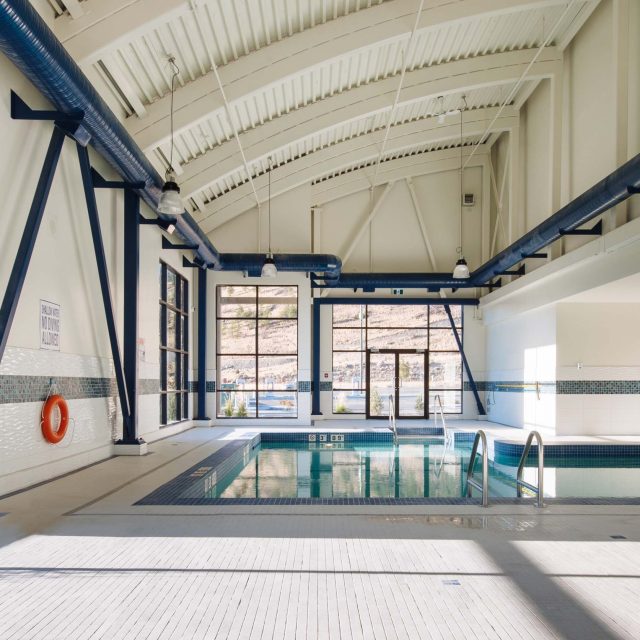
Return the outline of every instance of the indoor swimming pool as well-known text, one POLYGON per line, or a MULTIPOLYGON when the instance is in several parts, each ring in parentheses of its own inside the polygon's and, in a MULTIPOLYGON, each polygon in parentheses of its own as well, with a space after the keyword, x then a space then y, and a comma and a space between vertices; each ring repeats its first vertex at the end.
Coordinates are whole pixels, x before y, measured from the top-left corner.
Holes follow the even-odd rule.
MULTIPOLYGON (((460 500, 466 498, 467 476, 471 447, 467 442, 445 446, 442 437, 402 441, 396 445, 387 441, 358 444, 339 442, 260 442, 258 437, 252 444, 236 445, 232 443, 149 495, 137 504, 185 504, 268 503, 272 501, 296 504, 320 501, 332 504, 375 503, 383 499, 387 503, 414 504, 433 499, 460 500)), ((637 454, 618 456, 582 456, 545 454, 544 498, 637 498, 640 494, 640 461, 637 454)), ((489 461, 489 495, 493 498, 515 498, 518 457, 499 455, 489 461)), ((534 452, 525 466, 523 480, 537 487, 537 462, 534 452)), ((482 466, 479 455, 475 464, 475 479, 479 480, 482 466)), ((478 498, 479 494, 474 490, 471 497, 478 498)))

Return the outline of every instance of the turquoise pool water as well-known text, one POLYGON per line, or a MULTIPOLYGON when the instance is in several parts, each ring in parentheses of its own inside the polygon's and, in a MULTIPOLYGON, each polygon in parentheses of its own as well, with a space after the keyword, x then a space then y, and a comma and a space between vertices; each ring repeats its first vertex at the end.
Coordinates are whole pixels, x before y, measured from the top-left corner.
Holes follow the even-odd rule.
MULTIPOLYGON (((198 483, 197 497, 210 499, 317 498, 460 498, 466 495, 466 476, 471 446, 444 447, 442 438, 401 443, 397 446, 380 444, 346 445, 339 443, 316 444, 298 443, 262 443, 225 475, 212 482, 198 483)), ((545 468, 545 497, 640 497, 640 461, 636 458, 555 458, 547 456, 545 468)), ((499 461, 490 461, 490 495, 496 497, 516 497, 515 481, 518 460, 506 458, 499 461)), ((533 460, 525 470, 525 480, 537 485, 537 469, 533 460)), ((480 458, 476 463, 476 477, 480 474, 480 458)))

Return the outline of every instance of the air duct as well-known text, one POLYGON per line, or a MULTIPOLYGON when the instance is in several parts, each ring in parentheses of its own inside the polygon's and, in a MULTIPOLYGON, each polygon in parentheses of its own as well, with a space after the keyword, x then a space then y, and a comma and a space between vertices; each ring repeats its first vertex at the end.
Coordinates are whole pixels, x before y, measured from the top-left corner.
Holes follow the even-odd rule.
MULTIPOLYGON (((114 168, 126 180, 132 182, 144 182, 145 188, 139 194, 155 212, 160 197, 163 180, 107 105, 28 0, 0 0, 0 50, 9 58, 58 110, 65 112, 79 109, 84 112, 83 126, 91 137, 90 143, 114 168)), ((255 264, 264 264, 264 254, 220 254, 189 213, 177 217, 175 227, 187 244, 197 245, 196 253, 201 262, 214 269, 223 270, 236 269, 236 264, 245 265, 247 271, 252 271, 255 264)), ((326 273, 330 281, 334 281, 340 273, 341 263, 337 256, 291 255, 278 256, 274 256, 278 269, 282 261, 284 271, 305 271, 326 273), (301 267, 287 269, 285 265, 297 265, 301 267)))
POLYGON ((433 291, 438 291, 445 288, 467 288, 477 286, 468 279, 459 279, 453 278, 451 273, 342 273, 336 281, 325 281, 326 286, 330 286, 334 288, 361 289, 365 292, 371 292, 376 289, 385 288, 427 289, 433 291))
POLYGON ((640 190, 640 154, 638 154, 564 207, 473 272, 470 279, 477 286, 483 285, 518 263, 528 256, 537 252, 559 238, 563 232, 573 230, 589 221, 598 215, 610 209, 640 190))
POLYGON ((374 273, 366 274, 342 273, 337 281, 325 284, 338 288, 361 288, 365 291, 371 291, 377 288, 426 288, 436 291, 442 288, 464 288, 484 286, 493 279, 498 277, 529 256, 536 253, 566 233, 588 222, 598 215, 610 209, 634 194, 640 193, 640 154, 638 154, 501 252, 474 271, 468 279, 455 279, 449 274, 405 274, 401 273, 387 274, 374 273))

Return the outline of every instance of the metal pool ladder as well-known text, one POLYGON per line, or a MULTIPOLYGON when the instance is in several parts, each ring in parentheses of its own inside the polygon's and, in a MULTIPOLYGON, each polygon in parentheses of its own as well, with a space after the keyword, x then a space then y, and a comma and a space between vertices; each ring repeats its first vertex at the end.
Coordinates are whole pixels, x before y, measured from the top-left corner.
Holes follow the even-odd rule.
POLYGON ((472 487, 480 491, 482 496, 482 507, 489 507, 489 481, 488 458, 488 451, 486 433, 482 430, 478 430, 475 437, 469 463, 467 474, 467 486, 466 491, 467 497, 471 497, 471 491, 472 487), (476 456, 478 452, 478 446, 481 440, 482 444, 482 480, 481 484, 473 478, 473 474, 476 456))
POLYGON ((439 394, 434 396, 435 414, 435 422, 436 428, 438 423, 438 414, 439 412, 442 423, 442 427, 443 431, 445 448, 449 446, 453 445, 454 436, 453 431, 449 430, 446 423, 443 407, 440 395, 439 394))
POLYGON ((395 446, 398 440, 397 428, 396 424, 395 411, 395 400, 394 396, 390 393, 388 402, 389 406, 389 427, 393 433, 393 440, 395 446))
POLYGON ((536 506, 540 508, 545 506, 543 500, 544 496, 543 487, 544 461, 544 447, 542 438, 538 431, 533 430, 529 434, 519 464, 517 472, 516 489, 518 498, 522 497, 522 489, 523 487, 534 493, 537 497, 536 502, 536 506), (526 461, 530 452, 534 437, 536 439, 538 451, 538 485, 537 487, 523 480, 522 477, 526 461))

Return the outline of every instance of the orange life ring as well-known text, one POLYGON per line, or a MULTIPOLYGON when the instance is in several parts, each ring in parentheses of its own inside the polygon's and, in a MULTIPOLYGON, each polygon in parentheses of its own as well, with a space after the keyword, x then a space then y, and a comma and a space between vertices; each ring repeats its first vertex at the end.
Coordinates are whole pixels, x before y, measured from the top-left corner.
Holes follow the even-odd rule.
POLYGON ((63 396, 56 394, 49 397, 46 401, 43 408, 41 427, 44 438, 49 442, 55 444, 60 442, 64 437, 66 433, 69 421, 69 413, 68 406, 63 396), (56 430, 53 423, 53 415, 56 406, 60 413, 60 423, 56 430))

